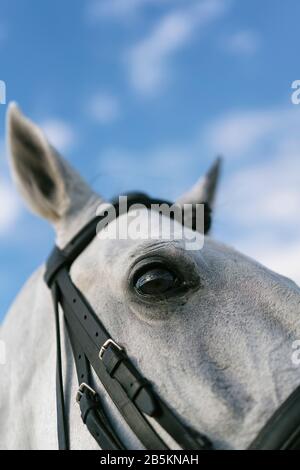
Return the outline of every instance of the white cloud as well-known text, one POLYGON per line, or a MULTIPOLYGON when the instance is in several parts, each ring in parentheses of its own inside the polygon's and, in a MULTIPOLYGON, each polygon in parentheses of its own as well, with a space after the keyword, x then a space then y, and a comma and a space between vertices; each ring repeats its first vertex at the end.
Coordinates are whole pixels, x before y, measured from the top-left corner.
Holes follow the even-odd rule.
POLYGON ((222 196, 223 200, 231 204, 224 208, 224 215, 227 215, 231 223, 239 224, 244 228, 250 230, 254 227, 258 229, 276 230, 282 226, 295 226, 298 219, 297 228, 300 230, 300 145, 298 154, 281 153, 268 161, 263 160, 254 164, 250 164, 228 177, 224 189, 222 196))
POLYGON ((239 111, 231 112, 211 123, 207 127, 203 135, 203 140, 208 147, 212 152, 224 154, 229 159, 235 159, 245 158, 251 154, 253 159, 258 145, 264 145, 268 139, 269 144, 274 146, 289 142, 292 144, 299 135, 300 123, 300 110, 295 107, 283 109, 279 108, 269 109, 239 111))
POLYGON ((0 178, 0 199, 1 203, 0 210, 0 236, 6 235, 15 225, 21 210, 18 198, 17 198, 15 190, 9 182, 4 179, 0 178))
POLYGON ((147 94, 157 91, 167 80, 169 60, 174 53, 189 42, 196 30, 196 29, 203 28, 221 15, 226 10, 227 2, 216 0, 204 0, 204 1, 185 8, 175 10, 162 17, 148 36, 130 48, 126 55, 129 69, 129 76, 132 86, 139 92, 147 94))
POLYGON ((89 102, 87 106, 87 111, 91 118, 98 122, 102 124, 106 124, 111 123, 120 117, 121 112, 119 100, 113 95, 106 92, 101 92, 92 97, 89 102))
POLYGON ((243 56, 247 56, 255 54, 258 50, 260 45, 260 37, 256 32, 247 30, 237 32, 230 36, 226 39, 224 45, 227 51, 234 54, 243 56))
POLYGON ((75 138, 74 133, 72 128, 69 124, 64 121, 57 119, 49 119, 41 123, 41 127, 51 144, 55 147, 60 151, 63 152, 67 150, 71 147, 74 142, 75 138))
POLYGON ((7 162, 5 157, 6 155, 5 143, 4 138, 0 138, 0 206, 0 237, 3 236, 10 235, 12 229, 14 228, 21 213, 22 209, 20 202, 15 189, 9 179, 9 172, 7 162))

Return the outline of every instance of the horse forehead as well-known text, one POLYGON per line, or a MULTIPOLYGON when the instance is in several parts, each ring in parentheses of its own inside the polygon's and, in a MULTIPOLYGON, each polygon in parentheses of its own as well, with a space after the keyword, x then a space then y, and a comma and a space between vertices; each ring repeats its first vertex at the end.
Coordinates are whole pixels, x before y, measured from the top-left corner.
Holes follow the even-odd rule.
POLYGON ((234 258, 242 255, 226 246, 213 240, 209 237, 205 237, 203 246, 198 250, 192 250, 186 249, 185 240, 185 236, 191 238, 196 234, 191 229, 182 226, 182 224, 174 220, 171 222, 173 229, 178 230, 178 234, 183 236, 175 239, 170 237, 169 224, 171 219, 165 216, 155 217, 151 217, 150 211, 146 209, 140 209, 138 217, 131 226, 132 218, 128 219, 125 214, 112 221, 105 229, 101 228, 98 232, 96 237, 75 262, 72 271, 80 273, 84 270, 92 272, 94 268, 98 270, 100 264, 104 270, 110 268, 112 264, 119 266, 120 269, 125 268, 138 257, 150 255, 156 251, 164 251, 165 256, 175 256, 180 252, 196 260, 202 260, 202 263, 207 263, 215 268, 219 260, 221 264, 227 259, 234 258), (157 229, 162 228, 163 232, 157 229))
MULTIPOLYGON (((166 259, 179 257, 182 261, 192 258, 195 262, 200 254, 195 251, 186 250, 184 241, 180 239, 172 239, 160 237, 156 238, 156 234, 155 230, 149 234, 147 227, 147 214, 140 219, 141 225, 141 230, 137 235, 130 233, 128 237, 126 231, 124 237, 115 236, 115 227, 113 227, 114 222, 111 223, 107 232, 103 231, 99 232, 91 243, 77 259, 73 264, 71 271, 74 279, 79 278, 84 279, 88 282, 96 273, 109 274, 113 277, 119 278, 123 276, 137 260, 144 257, 161 256, 166 259)), ((123 219, 122 224, 125 224, 123 219)))

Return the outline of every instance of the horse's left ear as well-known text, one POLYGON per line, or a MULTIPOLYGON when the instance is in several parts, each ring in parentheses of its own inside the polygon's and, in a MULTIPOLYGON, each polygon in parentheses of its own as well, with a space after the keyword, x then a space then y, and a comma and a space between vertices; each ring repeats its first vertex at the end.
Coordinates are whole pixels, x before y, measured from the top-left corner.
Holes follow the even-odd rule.
POLYGON ((7 135, 10 151, 10 159, 12 176, 20 192, 32 211, 55 224, 62 221, 69 215, 82 208, 93 194, 89 187, 77 173, 58 153, 47 140, 40 128, 23 115, 15 103, 10 103, 7 115, 7 135))
POLYGON ((205 176, 198 181, 191 189, 180 197, 178 199, 176 203, 183 206, 185 204, 199 204, 204 203, 208 205, 212 210, 215 199, 216 191, 220 174, 222 159, 218 157, 208 171, 205 176))

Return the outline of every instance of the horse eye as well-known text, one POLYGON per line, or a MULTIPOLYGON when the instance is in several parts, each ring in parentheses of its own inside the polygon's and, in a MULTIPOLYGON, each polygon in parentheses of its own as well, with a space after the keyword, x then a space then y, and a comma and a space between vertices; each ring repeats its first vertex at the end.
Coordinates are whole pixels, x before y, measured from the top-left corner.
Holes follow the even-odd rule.
POLYGON ((176 275, 167 269, 161 268, 154 268, 145 272, 139 277, 135 281, 135 287, 138 292, 142 294, 155 295, 165 294, 179 285, 179 280, 176 275))

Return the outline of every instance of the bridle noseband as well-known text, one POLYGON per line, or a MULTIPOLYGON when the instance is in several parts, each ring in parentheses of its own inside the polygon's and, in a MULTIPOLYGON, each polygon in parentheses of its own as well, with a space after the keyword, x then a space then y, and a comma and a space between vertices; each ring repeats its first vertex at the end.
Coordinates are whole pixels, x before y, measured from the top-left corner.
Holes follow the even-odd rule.
MULTIPOLYGON (((212 445, 207 437, 185 426, 180 419, 157 394, 150 383, 139 372, 128 357, 126 352, 109 334, 82 294, 72 282, 69 272, 72 264, 96 236, 99 225, 105 214, 97 216, 81 229, 62 251, 56 246, 48 259, 45 275, 45 281, 51 290, 55 314, 57 353, 56 377, 57 419, 59 449, 69 449, 69 432, 65 405, 62 366, 61 339, 59 305, 62 309, 74 359, 79 386, 76 399, 80 407, 82 419, 88 430, 103 450, 121 450, 126 448, 111 424, 103 406, 99 395, 92 386, 91 373, 92 368, 109 396, 133 432, 147 450, 166 450, 168 447, 150 423, 146 416, 154 419, 183 450, 201 450, 212 449, 212 445)), ((274 414, 251 445, 249 449, 300 449, 300 387, 298 387, 274 414)), ((135 193, 128 200, 128 211, 132 205, 141 203, 150 208, 154 204, 172 204, 167 201, 155 200, 141 193, 135 193)), ((211 218, 209 206, 205 206, 204 234, 209 230, 211 218)), ((118 202, 113 202, 116 216, 120 215, 118 202)))

